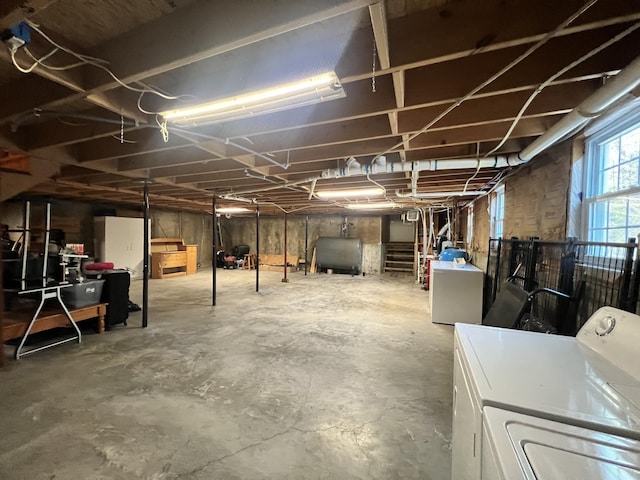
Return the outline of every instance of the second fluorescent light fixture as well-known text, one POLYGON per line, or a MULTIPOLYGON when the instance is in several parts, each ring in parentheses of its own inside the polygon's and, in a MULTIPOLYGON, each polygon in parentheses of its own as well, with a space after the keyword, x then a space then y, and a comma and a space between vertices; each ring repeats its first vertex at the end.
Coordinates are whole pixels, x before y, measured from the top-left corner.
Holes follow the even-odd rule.
POLYGON ((347 208, 355 210, 365 210, 384 209, 393 208, 397 207, 397 204, 389 202, 385 203, 368 203, 350 204, 346 205, 347 208))
POLYGON ((224 213, 222 214, 240 213, 249 212, 250 210, 246 208, 242 207, 224 207, 220 208, 216 208, 216 213, 224 213))
POLYGON ((345 97, 346 95, 338 78, 334 72, 328 72, 298 81, 270 88, 194 106, 168 111, 161 113, 165 120, 182 127, 197 126, 219 122, 239 119, 303 106, 345 97))
POLYGON ((320 198, 342 198, 361 197, 365 197, 378 196, 383 194, 384 190, 381 188, 369 188, 365 189, 339 190, 320 191, 315 194, 320 198))

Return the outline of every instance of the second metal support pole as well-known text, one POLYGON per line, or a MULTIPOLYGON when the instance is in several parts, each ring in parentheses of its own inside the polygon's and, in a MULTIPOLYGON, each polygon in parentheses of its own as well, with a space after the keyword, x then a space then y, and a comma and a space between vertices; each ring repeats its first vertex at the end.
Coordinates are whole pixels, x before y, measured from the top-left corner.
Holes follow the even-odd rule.
POLYGON ((256 260, 255 264, 256 276, 256 292, 259 292, 259 257, 260 245, 259 241, 260 237, 259 232, 259 207, 256 203, 256 260))
POLYGON ((142 311, 142 327, 145 328, 148 326, 148 311, 149 277, 149 247, 150 243, 149 220, 149 194, 148 183, 144 182, 143 199, 143 217, 144 221, 143 232, 144 241, 143 250, 143 288, 142 311))
POLYGON ((288 282, 287 273, 288 267, 287 262, 288 264, 287 257, 287 214, 285 211, 284 218, 284 271, 284 275, 282 281, 282 282, 286 283, 288 282))
POLYGON ((216 206, 216 196, 214 193, 212 200, 212 225, 213 243, 212 266, 212 305, 215 306, 216 304, 216 293, 217 281, 216 277, 217 271, 217 263, 218 241, 217 221, 216 206))

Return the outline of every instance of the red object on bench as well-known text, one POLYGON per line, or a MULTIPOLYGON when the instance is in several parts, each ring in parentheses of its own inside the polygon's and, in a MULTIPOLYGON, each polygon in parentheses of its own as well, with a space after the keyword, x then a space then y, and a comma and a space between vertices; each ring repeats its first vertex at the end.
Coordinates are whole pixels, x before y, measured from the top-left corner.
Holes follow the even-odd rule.
POLYGON ((109 270, 114 268, 114 263, 110 262, 98 262, 94 263, 88 264, 83 267, 87 270, 97 271, 100 270, 109 270))

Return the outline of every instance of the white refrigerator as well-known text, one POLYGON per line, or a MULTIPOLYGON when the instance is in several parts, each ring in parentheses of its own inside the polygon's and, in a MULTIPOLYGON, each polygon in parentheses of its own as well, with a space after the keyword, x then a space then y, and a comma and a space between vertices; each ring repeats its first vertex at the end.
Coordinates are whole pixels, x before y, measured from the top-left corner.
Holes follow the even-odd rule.
POLYGON ((430 261, 430 303, 433 323, 448 324, 452 325, 457 322, 477 324, 481 324, 482 318, 482 304, 484 276, 484 272, 475 266, 446 261, 430 261))

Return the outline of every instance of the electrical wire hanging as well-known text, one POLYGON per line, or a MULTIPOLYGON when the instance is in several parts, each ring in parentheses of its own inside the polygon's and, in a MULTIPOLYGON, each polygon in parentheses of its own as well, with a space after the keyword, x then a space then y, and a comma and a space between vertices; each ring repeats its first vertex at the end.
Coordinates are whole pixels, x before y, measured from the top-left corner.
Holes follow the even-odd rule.
POLYGON ((107 67, 103 65, 104 60, 95 58, 87 55, 80 54, 69 48, 63 46, 56 42, 40 29, 38 25, 26 19, 26 23, 46 40, 55 47, 73 56, 86 63, 94 66, 104 71, 117 83, 128 90, 141 93, 151 93, 167 100, 174 100, 179 98, 181 96, 168 95, 158 90, 147 87, 141 88, 134 87, 124 82, 118 77, 107 67))
POLYGON ((389 148, 383 152, 373 157, 371 163, 375 162, 381 156, 386 155, 426 132, 434 125, 445 117, 457 107, 513 68, 545 44, 552 38, 572 23, 599 0, 588 0, 581 8, 560 24, 553 30, 549 32, 541 39, 504 67, 452 104, 418 131, 407 138, 389 148))
POLYGON ((12 62, 16 69, 23 73, 27 74, 32 72, 37 66, 42 65, 42 62, 50 57, 59 51, 57 47, 40 59, 36 59, 34 63, 27 67, 23 67, 18 64, 15 53, 16 53, 16 50, 12 48, 9 48, 10 55, 12 62))
POLYGON ((476 169, 474 173, 466 182, 463 189, 463 192, 466 192, 469 184, 478 174, 481 168, 481 163, 479 154, 480 146, 480 142, 477 142, 476 147, 476 155, 477 165, 476 169))
POLYGON ((599 53, 639 28, 640 28, 640 21, 623 31, 576 60, 572 62, 551 76, 538 86, 525 102, 513 121, 508 130, 498 145, 484 155, 485 158, 498 151, 505 143, 534 99, 548 86, 555 80, 581 63, 599 53))

